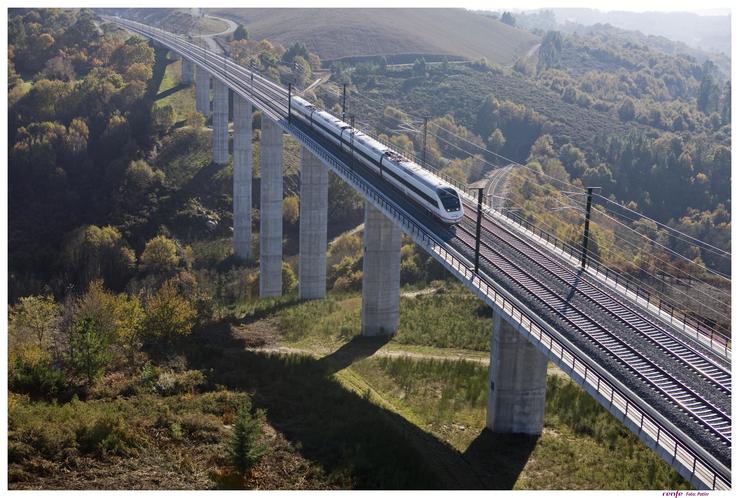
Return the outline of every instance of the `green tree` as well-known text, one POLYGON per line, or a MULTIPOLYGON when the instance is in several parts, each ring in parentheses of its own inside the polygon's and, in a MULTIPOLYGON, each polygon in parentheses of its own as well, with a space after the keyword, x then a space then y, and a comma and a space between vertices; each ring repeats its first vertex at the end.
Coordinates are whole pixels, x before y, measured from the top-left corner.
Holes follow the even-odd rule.
POLYGON ((288 48, 285 52, 282 57, 282 61, 286 63, 292 63, 296 57, 300 56, 304 59, 308 60, 310 55, 308 50, 304 43, 296 42, 288 48))
POLYGON ((233 34, 233 40, 247 40, 248 38, 248 32, 244 26, 245 25, 239 24, 233 34))
POLYGON ((282 288, 284 293, 289 293, 293 291, 297 286, 298 282, 297 277, 291 266, 287 263, 285 261, 282 265, 282 288))
POLYGON ((36 347, 43 349, 47 349, 52 339, 53 334, 59 325, 61 317, 61 307, 54 300, 52 296, 29 296, 21 298, 17 305, 10 307, 9 314, 9 345, 21 345, 33 342, 36 347))
POLYGON ((151 117, 154 128, 160 137, 164 135, 174 126, 176 119, 176 113, 174 107, 170 105, 165 105, 163 106, 155 106, 152 108, 151 117))
POLYGON ((427 66, 425 59, 425 58, 421 57, 420 59, 416 59, 416 60, 413 65, 413 70, 414 74, 421 76, 426 76, 427 66))
POLYGON ((100 333, 92 319, 86 318, 72 323, 69 344, 69 362, 75 374, 80 375, 84 378, 88 387, 92 386, 96 379, 102 375, 112 356, 109 350, 109 343, 105 335, 100 333))
POLYGON ((300 87, 305 87, 311 79, 312 75, 311 67, 309 63, 306 59, 301 56, 296 56, 293 61, 293 74, 295 83, 300 87))
POLYGON ((129 296, 125 294, 119 294, 115 300, 115 322, 118 342, 122 349, 130 364, 134 365, 135 353, 142 347, 142 328, 144 321, 145 315, 139 299, 135 296, 129 296))
POLYGON ((125 79, 128 81, 133 81, 133 80, 145 82, 149 81, 152 77, 153 73, 152 66, 139 62, 137 62, 128 67, 124 74, 125 79))
POLYGON ((510 12, 506 11, 502 14, 501 21, 502 22, 510 26, 514 26, 516 25, 516 21, 514 17, 510 12))
POLYGON ((630 121, 634 119, 636 115, 636 108, 634 103, 632 99, 626 97, 622 102, 618 110, 619 117, 623 121, 630 121))
POLYGON ((142 324, 143 335, 148 338, 170 341, 179 336, 186 336, 191 333, 197 313, 191 303, 179 294, 177 288, 174 283, 169 281, 164 283, 156 293, 148 299, 142 324))
POLYGON ((488 145, 491 150, 496 153, 500 153, 503 149, 505 145, 506 140, 502 132, 499 128, 496 128, 490 136, 488 140, 488 145))
POLYGON ((299 198, 293 195, 286 197, 283 201, 283 217, 285 221, 288 225, 296 225, 299 219, 299 198))
POLYGON ((261 426, 263 422, 264 414, 260 411, 257 412, 256 416, 252 416, 250 403, 244 403, 238 410, 234 423, 234 431, 227 448, 228 457, 230 462, 242 475, 249 471, 260 461, 267 451, 267 447, 260 442, 262 431, 261 426))
POLYGON ((720 88, 716 81, 716 66, 708 59, 702 67, 702 78, 698 94, 697 103, 698 109, 707 115, 718 110, 720 95, 720 88))
POLYGON ((548 31, 544 37, 540 45, 537 65, 537 70, 540 72, 549 68, 558 66, 560 61, 563 41, 561 33, 557 31, 548 31))
POLYGON ((110 226, 100 227, 89 225, 75 230, 67 239, 63 249, 61 259, 63 268, 69 282, 75 283, 79 287, 84 288, 94 280, 102 278, 108 288, 119 289, 125 286, 135 266, 135 255, 116 228, 110 226))
POLYGON ((177 245, 175 241, 163 235, 158 235, 147 242, 140 258, 140 269, 144 272, 154 274, 167 274, 172 272, 180 263, 181 259, 178 253, 177 245))
POLYGON ((724 91, 722 98, 721 105, 721 117, 723 125, 731 123, 731 81, 727 80, 725 84, 724 91))
POLYGON ((104 342, 110 346, 112 352, 115 345, 132 362, 135 351, 140 347, 140 329, 142 318, 141 306, 138 298, 124 293, 115 294, 105 289, 100 281, 96 281, 91 284, 86 292, 75 300, 72 310, 72 322, 79 323, 89 321, 98 336, 103 338, 104 342))

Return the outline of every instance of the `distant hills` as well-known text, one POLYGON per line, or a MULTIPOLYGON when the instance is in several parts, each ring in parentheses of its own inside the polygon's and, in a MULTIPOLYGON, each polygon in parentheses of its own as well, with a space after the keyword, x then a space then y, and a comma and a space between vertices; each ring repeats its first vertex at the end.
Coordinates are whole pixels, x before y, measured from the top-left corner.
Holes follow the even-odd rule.
POLYGON ((648 35, 663 36, 671 40, 682 42, 692 47, 709 52, 716 52, 731 56, 731 20, 729 15, 702 15, 686 12, 635 12, 613 11, 607 12, 591 9, 568 8, 546 9, 553 11, 558 22, 562 23, 568 21, 586 25, 601 24, 606 23, 619 28, 630 30, 636 30, 648 35))
POLYGON ((530 33, 509 26, 497 20, 461 9, 208 9, 209 14, 226 17, 245 24, 251 39, 265 38, 287 45, 297 42, 304 42, 309 49, 325 60, 374 55, 425 54, 457 56, 473 60, 485 57, 488 61, 504 65, 511 65, 538 43, 538 38, 530 33))

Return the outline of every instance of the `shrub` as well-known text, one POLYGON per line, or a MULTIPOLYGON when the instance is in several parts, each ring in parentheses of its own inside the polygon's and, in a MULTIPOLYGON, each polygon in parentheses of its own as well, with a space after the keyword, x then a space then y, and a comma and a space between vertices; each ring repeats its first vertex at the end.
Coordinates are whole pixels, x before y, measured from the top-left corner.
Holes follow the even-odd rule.
POLYGON ((160 373, 156 382, 156 390, 161 394, 166 396, 183 393, 194 393, 198 388, 206 383, 206 376, 200 370, 188 370, 184 372, 166 372, 160 373))
POLYGON ((77 440, 80 450, 86 453, 97 453, 103 455, 129 455, 138 444, 135 434, 129 429, 122 416, 111 411, 105 411, 90 424, 82 426, 77 430, 77 440))
POLYGON ((350 234, 346 233, 335 239, 329 248, 329 254, 330 256, 342 259, 348 256, 351 260, 361 256, 362 244, 362 239, 356 234, 350 234))
POLYGON ((38 348, 27 348, 23 353, 16 356, 10 361, 9 378, 9 387, 11 391, 49 398, 54 397, 66 389, 67 383, 63 372, 53 367, 50 356, 44 351, 38 348))
POLYGON ((203 442, 214 443, 219 440, 219 434, 223 425, 219 419, 215 416, 210 414, 204 414, 197 411, 187 411, 182 414, 174 424, 178 425, 183 435, 187 435, 191 439, 203 442))

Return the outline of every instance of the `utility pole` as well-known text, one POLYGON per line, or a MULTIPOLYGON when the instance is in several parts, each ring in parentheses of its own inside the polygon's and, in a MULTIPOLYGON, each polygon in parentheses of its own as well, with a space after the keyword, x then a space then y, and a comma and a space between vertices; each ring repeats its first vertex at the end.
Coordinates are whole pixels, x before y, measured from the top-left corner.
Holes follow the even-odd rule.
POLYGON ((342 121, 344 121, 345 123, 346 115, 346 83, 344 83, 343 86, 342 107, 342 121))
POLYGON ((250 66, 251 70, 250 74, 251 86, 251 90, 252 96, 254 93, 254 72, 256 68, 256 64, 253 58, 250 61, 250 66))
POLYGON ((425 168, 426 164, 426 160, 427 138, 427 133, 428 117, 424 117, 424 124, 423 141, 422 160, 422 164, 425 168))
POLYGON ((590 219, 591 215, 592 202, 592 198, 593 190, 600 187, 587 187, 587 196, 586 211, 584 227, 583 239, 582 244, 581 265, 581 269, 584 270, 586 266, 588 254, 589 232, 590 219))
POLYGON ((482 208, 484 188, 482 187, 478 187, 472 190, 478 190, 477 212, 476 227, 475 245, 474 264, 474 272, 478 274, 479 266, 480 244, 481 234, 481 230, 482 208))
POLYGON ((351 123, 351 129, 350 133, 351 133, 350 143, 351 155, 352 163, 352 167, 354 167, 354 144, 353 146, 354 138, 354 126, 355 116, 351 115, 350 119, 351 123))
POLYGON ((291 105, 292 87, 292 83, 288 83, 288 123, 291 124, 291 105))

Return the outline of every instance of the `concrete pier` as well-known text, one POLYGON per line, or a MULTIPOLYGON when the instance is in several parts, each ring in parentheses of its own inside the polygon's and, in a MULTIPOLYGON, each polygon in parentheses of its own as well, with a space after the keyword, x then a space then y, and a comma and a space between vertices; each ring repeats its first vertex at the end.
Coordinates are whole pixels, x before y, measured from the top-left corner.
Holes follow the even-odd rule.
POLYGON ((283 186, 283 145, 282 130, 271 120, 263 115, 262 120, 260 151, 260 174, 261 178, 260 187, 261 207, 260 218, 260 297, 273 297, 282 295, 282 236, 283 214, 282 208, 283 186))
POLYGON ((202 69, 198 66, 195 71, 196 81, 196 110, 207 118, 211 116, 210 99, 210 80, 211 78, 208 72, 202 69))
POLYGON ((307 148, 301 147, 300 202, 299 255, 299 294, 301 299, 319 299, 326 296, 326 266, 327 232, 328 180, 328 169, 307 148))
POLYGON ((252 104, 238 95, 234 93, 233 108, 234 106, 233 121, 234 134, 233 139, 233 233, 234 255, 247 260, 251 255, 251 235, 252 173, 252 104))
POLYGON ((488 395, 486 425, 493 432, 510 433, 540 434, 543 426, 547 378, 547 359, 536 347, 504 320, 498 312, 494 312, 489 375, 490 387, 488 395))
POLYGON ((365 202, 364 250, 362 299, 362 336, 392 335, 397 331, 399 312, 400 286, 400 263, 401 231, 377 209, 365 202))
POLYGON ((195 67, 193 63, 188 59, 184 57, 181 57, 181 84, 188 85, 193 83, 194 79, 194 75, 195 67))
POLYGON ((217 164, 227 164, 229 152, 228 133, 229 111, 228 87, 219 80, 213 79, 213 117, 212 121, 213 135, 213 139, 212 143, 213 149, 213 162, 217 164))

